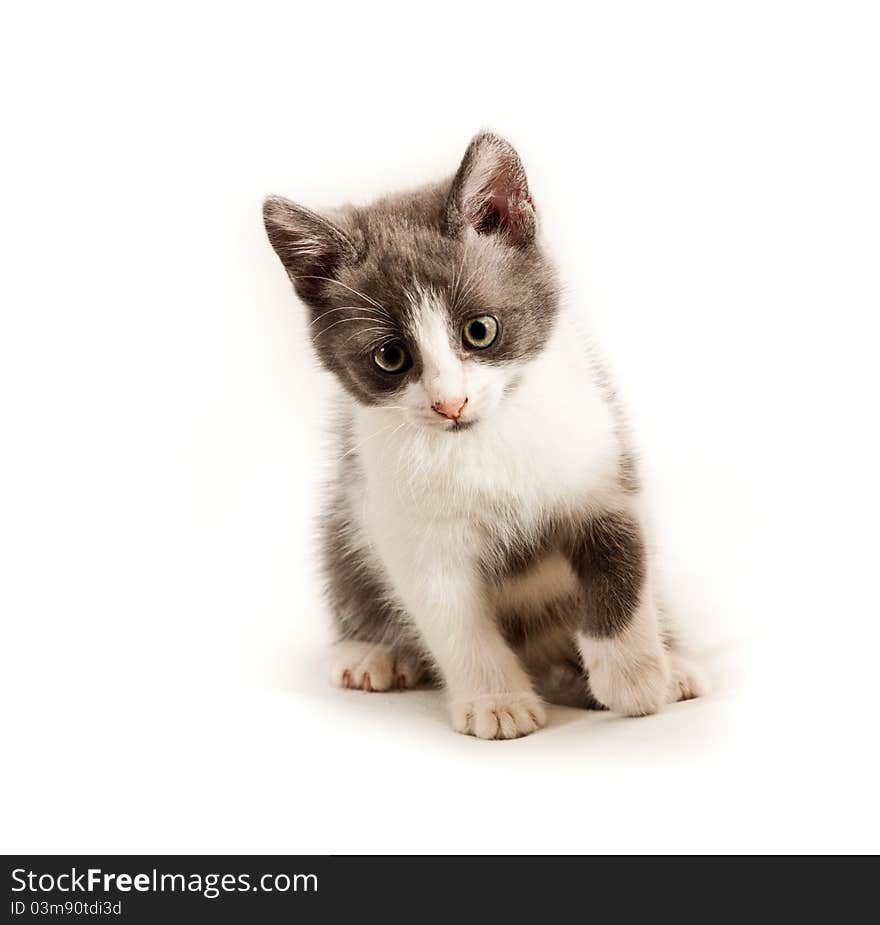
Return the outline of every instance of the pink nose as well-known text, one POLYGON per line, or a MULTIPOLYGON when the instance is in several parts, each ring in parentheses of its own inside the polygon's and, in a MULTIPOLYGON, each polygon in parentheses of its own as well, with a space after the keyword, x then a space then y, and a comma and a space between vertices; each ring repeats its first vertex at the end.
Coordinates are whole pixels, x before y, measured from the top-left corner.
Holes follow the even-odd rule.
POLYGON ((458 398, 434 403, 431 408, 439 414, 451 420, 456 421, 460 418, 468 399, 465 397, 464 399, 458 398))

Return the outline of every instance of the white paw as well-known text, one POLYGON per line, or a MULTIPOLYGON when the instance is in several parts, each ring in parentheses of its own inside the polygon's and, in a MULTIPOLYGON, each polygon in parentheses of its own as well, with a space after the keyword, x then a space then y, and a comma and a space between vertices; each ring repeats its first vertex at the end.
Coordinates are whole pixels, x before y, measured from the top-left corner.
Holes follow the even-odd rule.
POLYGON ((589 667, 589 679, 590 687, 596 699, 612 711, 628 716, 641 716, 654 713, 667 702, 670 685, 670 666, 665 652, 632 654, 623 657, 606 657, 595 660, 589 667))
POLYGON ((331 679, 336 686, 369 691, 402 690, 415 687, 421 676, 420 666, 414 658, 396 652, 386 645, 345 639, 334 647, 334 658, 331 670, 331 679))
POLYGON ((546 714, 540 699, 531 691, 515 692, 484 695, 456 700, 451 707, 453 728, 458 732, 484 739, 510 739, 529 735, 545 725, 546 714))
POLYGON ((683 657, 676 653, 670 653, 671 677, 667 699, 670 703, 694 699, 703 696, 707 690, 707 685, 701 673, 683 657))

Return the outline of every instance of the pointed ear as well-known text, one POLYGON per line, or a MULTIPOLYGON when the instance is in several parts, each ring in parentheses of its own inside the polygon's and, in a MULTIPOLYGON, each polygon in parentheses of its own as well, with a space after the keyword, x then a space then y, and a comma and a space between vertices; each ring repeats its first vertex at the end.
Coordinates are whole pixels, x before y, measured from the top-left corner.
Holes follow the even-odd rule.
POLYGON ((480 234, 499 234, 518 247, 526 247, 534 240, 536 229, 535 211, 529 191, 525 171, 515 150, 507 141, 492 133, 486 132, 473 137, 452 184, 447 206, 447 223, 450 231, 457 234, 469 224, 480 234))
POLYGON ((345 232, 327 219, 284 198, 273 196, 266 199, 263 204, 264 223, 270 242, 284 265, 300 296, 305 300, 317 298, 326 280, 334 278, 334 274, 344 265, 356 261, 358 257, 357 247, 345 232))

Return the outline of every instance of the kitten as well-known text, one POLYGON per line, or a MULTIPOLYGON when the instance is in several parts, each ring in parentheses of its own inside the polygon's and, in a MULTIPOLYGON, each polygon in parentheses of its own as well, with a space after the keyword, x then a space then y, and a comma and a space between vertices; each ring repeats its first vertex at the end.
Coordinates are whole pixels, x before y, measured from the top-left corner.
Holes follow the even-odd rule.
POLYGON ((506 140, 485 132, 474 138, 452 180, 379 200, 366 208, 345 207, 322 216, 276 196, 265 200, 264 217, 268 236, 309 313, 310 331, 319 359, 341 382, 340 462, 323 524, 324 570, 338 638, 333 677, 338 685, 371 691, 410 688, 429 676, 444 683, 455 730, 487 739, 525 736, 546 724, 543 700, 597 707, 637 716, 700 693, 700 679, 676 652, 660 617, 644 535, 642 497, 621 416, 608 385, 560 292, 556 271, 539 238, 536 213, 521 160, 506 140))

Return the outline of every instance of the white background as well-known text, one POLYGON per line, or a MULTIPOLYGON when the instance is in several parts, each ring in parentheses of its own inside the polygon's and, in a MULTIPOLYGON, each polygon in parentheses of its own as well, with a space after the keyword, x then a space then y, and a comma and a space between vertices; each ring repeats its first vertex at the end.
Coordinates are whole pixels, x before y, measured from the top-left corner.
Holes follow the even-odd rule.
POLYGON ((874 851, 878 850, 877 350, 880 297, 880 62, 877 6, 845 3, 545 3, 173 4, 30 4, 5 13, 0 52, 3 91, 0 309, 0 602, 3 630, 2 850, 22 852, 609 852, 874 851), (592 318, 631 406, 666 550, 671 590, 715 687, 709 697, 639 721, 554 708, 547 731, 517 742, 483 743, 450 732, 438 693, 371 695, 331 690, 324 678, 325 616, 314 586, 312 544, 327 384, 311 363, 303 314, 260 227, 260 198, 273 191, 317 207, 452 173, 472 133, 485 126, 504 133, 520 148, 546 228, 580 302, 592 318))

